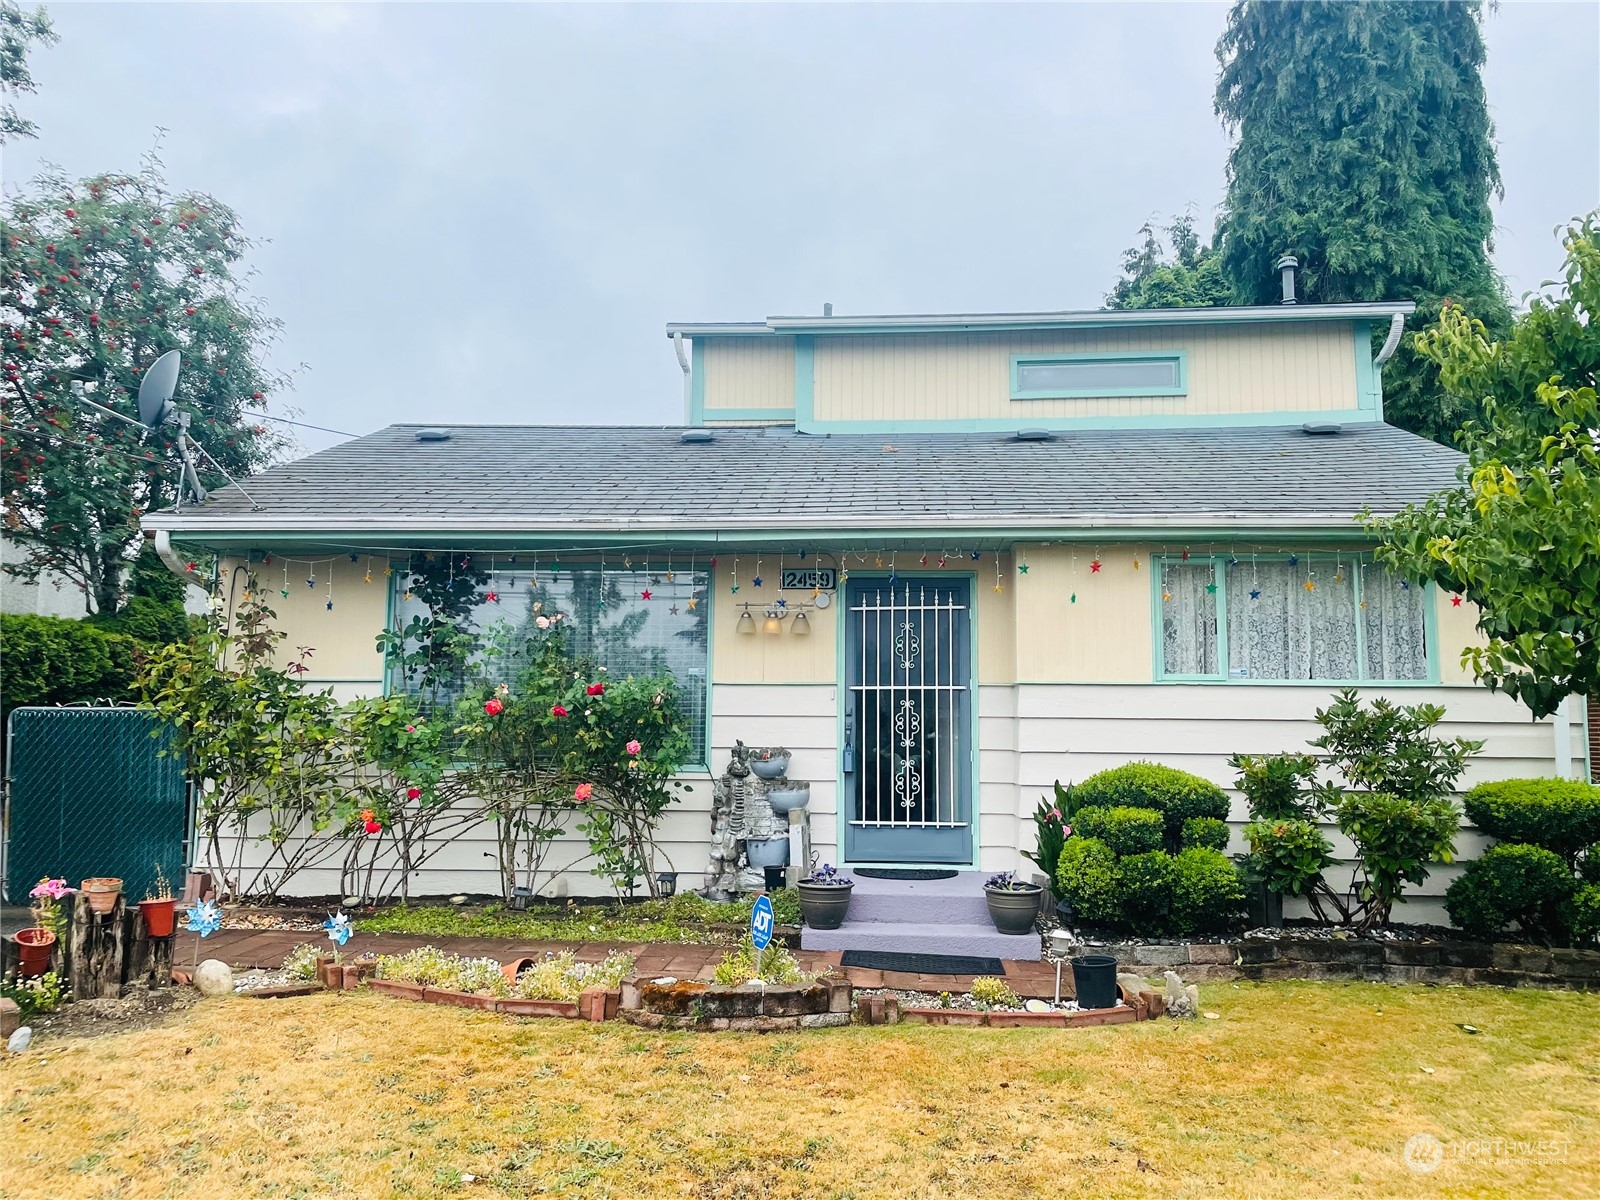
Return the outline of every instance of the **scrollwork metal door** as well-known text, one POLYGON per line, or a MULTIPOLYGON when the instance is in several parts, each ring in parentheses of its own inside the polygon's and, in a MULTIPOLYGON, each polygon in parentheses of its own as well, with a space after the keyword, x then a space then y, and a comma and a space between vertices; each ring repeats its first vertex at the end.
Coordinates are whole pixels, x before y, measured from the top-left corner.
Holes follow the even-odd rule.
POLYGON ((917 576, 893 579, 850 580, 845 593, 846 667, 844 776, 846 862, 968 863, 972 862, 972 731, 970 582, 917 576))

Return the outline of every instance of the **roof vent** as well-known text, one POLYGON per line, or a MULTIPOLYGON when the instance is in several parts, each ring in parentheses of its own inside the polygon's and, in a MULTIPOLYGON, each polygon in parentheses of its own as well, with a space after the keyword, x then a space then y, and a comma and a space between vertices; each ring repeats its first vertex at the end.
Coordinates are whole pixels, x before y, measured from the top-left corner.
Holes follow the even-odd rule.
POLYGON ((1309 436, 1323 436, 1338 435, 1342 433, 1343 424, 1335 423, 1305 423, 1302 427, 1303 433, 1309 436))
POLYGON ((1054 441, 1054 435, 1050 430, 1042 428, 1024 428, 1018 430, 1014 435, 1014 440, 1028 442, 1054 441))
POLYGON ((682 432, 679 439, 681 443, 690 444, 699 444, 710 443, 715 440, 713 433, 707 429, 690 429, 682 432))
POLYGON ((451 440, 451 434, 449 430, 441 427, 429 427, 416 430, 415 439, 419 442, 442 442, 451 440))
POLYGON ((1285 305, 1292 305, 1296 303, 1296 272, 1300 264, 1293 255, 1283 255, 1276 265, 1276 269, 1280 272, 1282 297, 1281 303, 1285 305))

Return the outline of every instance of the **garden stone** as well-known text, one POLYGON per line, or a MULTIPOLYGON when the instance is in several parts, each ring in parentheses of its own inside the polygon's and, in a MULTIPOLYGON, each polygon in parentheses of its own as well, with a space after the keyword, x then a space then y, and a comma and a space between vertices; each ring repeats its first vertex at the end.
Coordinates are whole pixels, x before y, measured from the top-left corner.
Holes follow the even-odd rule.
POLYGON ((361 903, 361 898, 357 896, 345 896, 342 901, 343 908, 353 908, 358 907, 361 903))
POLYGON ((233 994, 233 973, 231 967, 219 960, 211 959, 200 963, 194 974, 194 984, 201 994, 207 996, 225 996, 233 994))
POLYGON ((1132 995, 1137 995, 1144 992, 1150 992, 1154 990, 1143 975, 1130 972, 1119 972, 1117 976, 1117 983, 1122 990, 1132 995))
POLYGON ((20 1027, 20 1009, 16 1002, 9 998, 0 998, 0 1036, 7 1037, 20 1027))
POLYGON ((8 1052, 19 1054, 27 1050, 31 1043, 32 1035, 32 1030, 30 1026, 22 1026, 12 1033, 7 1043, 8 1052))
POLYGON ((1052 1011, 1051 1005, 1040 999, 1034 998, 1026 1001, 1024 1005, 1025 1011, 1032 1013, 1046 1013, 1052 1011))
POLYGON ((1166 1006, 1168 1014, 1176 1018, 1193 1018, 1198 1016, 1198 989, 1194 984, 1186 988, 1178 974, 1170 970, 1165 973, 1166 991, 1166 1006))

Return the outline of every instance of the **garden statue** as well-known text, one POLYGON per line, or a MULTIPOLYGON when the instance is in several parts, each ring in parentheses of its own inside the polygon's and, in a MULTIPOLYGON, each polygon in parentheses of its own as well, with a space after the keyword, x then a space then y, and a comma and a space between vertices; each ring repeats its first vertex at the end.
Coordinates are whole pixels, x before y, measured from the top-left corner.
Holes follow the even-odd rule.
POLYGON ((751 864, 746 842, 768 843, 787 837, 788 821, 776 815, 766 798, 768 790, 778 782, 760 778, 750 765, 752 753, 764 762, 772 760, 772 750, 754 750, 737 740, 723 775, 715 782, 711 815, 711 840, 703 895, 710 899, 728 900, 743 892, 761 891, 765 886, 763 867, 751 864))

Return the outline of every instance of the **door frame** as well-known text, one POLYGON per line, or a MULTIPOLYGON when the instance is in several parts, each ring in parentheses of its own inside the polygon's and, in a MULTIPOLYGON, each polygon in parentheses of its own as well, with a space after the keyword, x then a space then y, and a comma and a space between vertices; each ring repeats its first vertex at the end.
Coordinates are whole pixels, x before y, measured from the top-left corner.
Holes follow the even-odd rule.
MULTIPOLYGON (((968 631, 969 761, 971 851, 968 862, 911 863, 846 860, 845 854, 848 817, 853 798, 849 794, 843 766, 845 715, 850 696, 847 668, 847 647, 848 579, 841 579, 834 602, 836 643, 835 712, 836 865, 855 867, 905 868, 923 865, 934 868, 976 870, 981 852, 981 793, 979 732, 980 724, 979 626, 977 572, 973 570, 914 570, 896 573, 898 577, 967 582, 969 609, 968 631)), ((851 578, 887 581, 891 573, 888 569, 850 571, 851 578)))

